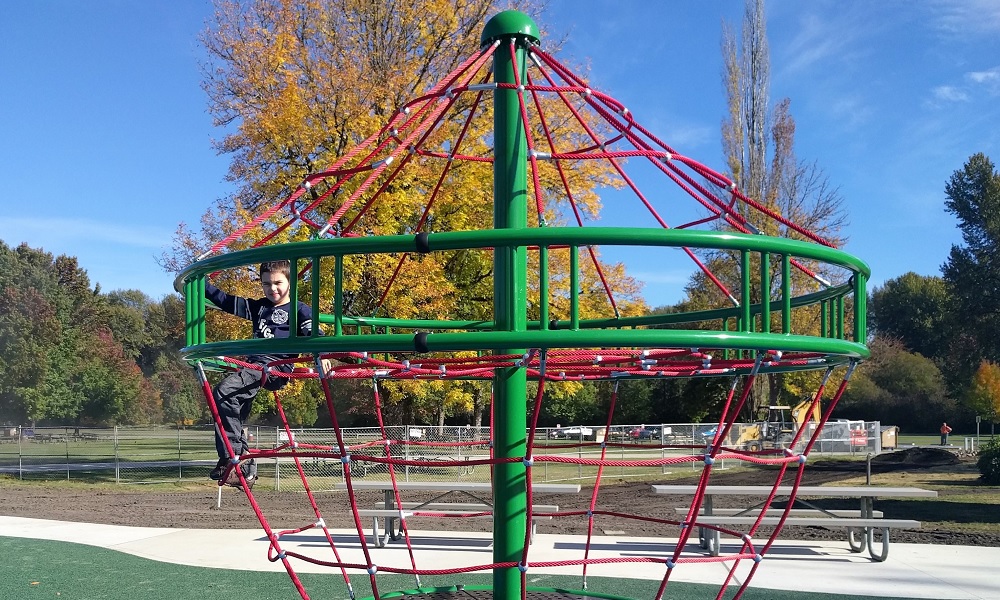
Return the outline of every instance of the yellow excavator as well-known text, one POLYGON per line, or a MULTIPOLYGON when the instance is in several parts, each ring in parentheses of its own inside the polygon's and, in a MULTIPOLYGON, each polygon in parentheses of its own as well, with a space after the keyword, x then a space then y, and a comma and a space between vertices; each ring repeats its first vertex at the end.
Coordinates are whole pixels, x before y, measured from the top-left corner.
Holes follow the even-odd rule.
POLYGON ((768 406, 766 419, 749 424, 740 426, 734 447, 751 451, 776 448, 783 449, 790 446, 796 432, 802 424, 808 420, 817 424, 822 416, 819 404, 814 405, 810 411, 812 400, 806 400, 793 407, 785 406, 768 406))

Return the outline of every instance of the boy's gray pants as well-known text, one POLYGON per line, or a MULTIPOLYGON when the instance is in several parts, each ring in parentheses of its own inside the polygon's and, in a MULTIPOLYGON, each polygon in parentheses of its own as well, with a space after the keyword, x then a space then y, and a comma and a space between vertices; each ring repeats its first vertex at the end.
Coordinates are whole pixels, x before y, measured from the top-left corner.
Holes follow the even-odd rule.
MULTIPOLYGON (((244 432, 244 427, 250 414, 253 400, 261 388, 263 373, 260 369, 244 368, 225 376, 214 389, 213 393, 224 431, 237 457, 245 453, 250 448, 244 432)), ((226 447, 223 439, 217 429, 215 438, 217 453, 220 458, 228 458, 226 447)))

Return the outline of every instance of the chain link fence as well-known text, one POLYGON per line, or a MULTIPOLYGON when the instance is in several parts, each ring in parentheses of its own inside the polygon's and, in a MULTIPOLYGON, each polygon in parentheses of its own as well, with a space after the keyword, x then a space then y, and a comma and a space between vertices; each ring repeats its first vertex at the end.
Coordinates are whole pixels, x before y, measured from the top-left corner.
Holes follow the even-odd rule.
MULTIPOLYGON (((0 476, 23 480, 47 480, 60 479, 125 484, 158 483, 205 479, 217 461, 213 427, 19 427, 0 429, 0 476)), ((387 427, 388 445, 375 427, 342 429, 343 442, 350 448, 352 475, 373 480, 386 480, 390 476, 386 455, 405 462, 394 467, 398 480, 489 482, 490 465, 478 463, 490 459, 489 428, 420 426, 387 427)), ((579 426, 538 429, 535 436, 536 454, 562 454, 570 457, 619 461, 637 461, 702 454, 715 435, 715 424, 658 424, 654 425, 579 426)), ((257 460, 259 485, 278 490, 299 491, 304 490, 300 468, 314 490, 332 489, 343 477, 343 461, 334 453, 339 444, 334 429, 296 428, 289 434, 281 427, 250 426, 247 433, 253 450, 273 450, 293 443, 318 455, 296 459, 287 454, 257 460)), ((836 455, 865 455, 881 453, 887 430, 877 422, 839 421, 827 423, 812 453, 836 455)), ((536 461, 532 477, 536 481, 592 480, 598 475, 596 466, 560 462, 536 461)), ((644 478, 675 471, 700 469, 702 463, 696 462, 644 467, 606 466, 601 474, 618 478, 644 478)), ((752 425, 736 424, 727 439, 727 445, 754 450, 745 430, 752 425)), ((720 469, 741 462, 734 458, 715 463, 720 469)), ((781 447, 783 440, 774 437, 770 447, 781 447)))

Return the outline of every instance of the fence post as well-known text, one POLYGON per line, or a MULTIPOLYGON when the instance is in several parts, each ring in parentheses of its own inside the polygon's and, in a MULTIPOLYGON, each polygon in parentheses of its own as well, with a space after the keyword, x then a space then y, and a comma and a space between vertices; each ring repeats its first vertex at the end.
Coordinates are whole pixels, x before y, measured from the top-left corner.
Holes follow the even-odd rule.
MULTIPOLYGON (((412 439, 411 433, 414 429, 414 426, 410 425, 406 425, 400 438, 405 439, 404 448, 404 459, 408 461, 411 459, 410 451, 412 439)), ((404 481, 410 481, 410 465, 406 464, 404 471, 404 481)), ((383 453, 385 453, 387 447, 383 446, 383 453)))
POLYGON ((181 481, 183 478, 183 461, 181 445, 180 427, 177 423, 176 428, 178 459, 178 481, 181 481))
MULTIPOLYGON (((458 430, 458 439, 460 444, 457 446, 458 454, 458 461, 455 462, 461 462, 462 456, 462 445, 461 447, 463 429, 459 427, 458 430)), ((461 480, 462 474, 462 468, 461 463, 456 468, 456 478, 461 480)))
POLYGON ((70 465, 69 446, 69 442, 68 429, 64 429, 64 445, 66 460, 66 465, 67 481, 71 480, 70 479, 70 465))
POLYGON ((115 474, 115 478, 116 484, 120 484, 119 440, 118 435, 118 425, 115 425, 113 429, 113 444, 114 452, 115 474))
POLYGON ((22 426, 18 426, 18 479, 23 481, 23 454, 22 443, 23 435, 22 426))

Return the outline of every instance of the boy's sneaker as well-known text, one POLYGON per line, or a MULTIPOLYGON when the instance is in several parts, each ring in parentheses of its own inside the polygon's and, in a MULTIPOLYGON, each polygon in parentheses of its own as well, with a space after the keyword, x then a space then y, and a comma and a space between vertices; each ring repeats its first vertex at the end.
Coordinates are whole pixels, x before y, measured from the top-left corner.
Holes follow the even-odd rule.
MULTIPOLYGON (((253 487, 258 477, 254 474, 250 475, 245 475, 246 487, 249 492, 253 487)), ((237 480, 235 487, 241 488, 243 487, 240 481, 237 480)))
POLYGON ((228 463, 228 459, 224 458, 220 458, 216 466, 211 470, 209 475, 210 479, 218 481, 222 479, 222 477, 228 463))
MULTIPOLYGON (((250 459, 240 464, 240 469, 247 484, 247 490, 252 489, 257 477, 255 459, 250 459)), ((234 487, 242 487, 242 483, 236 469, 232 469, 226 483, 234 487)))

